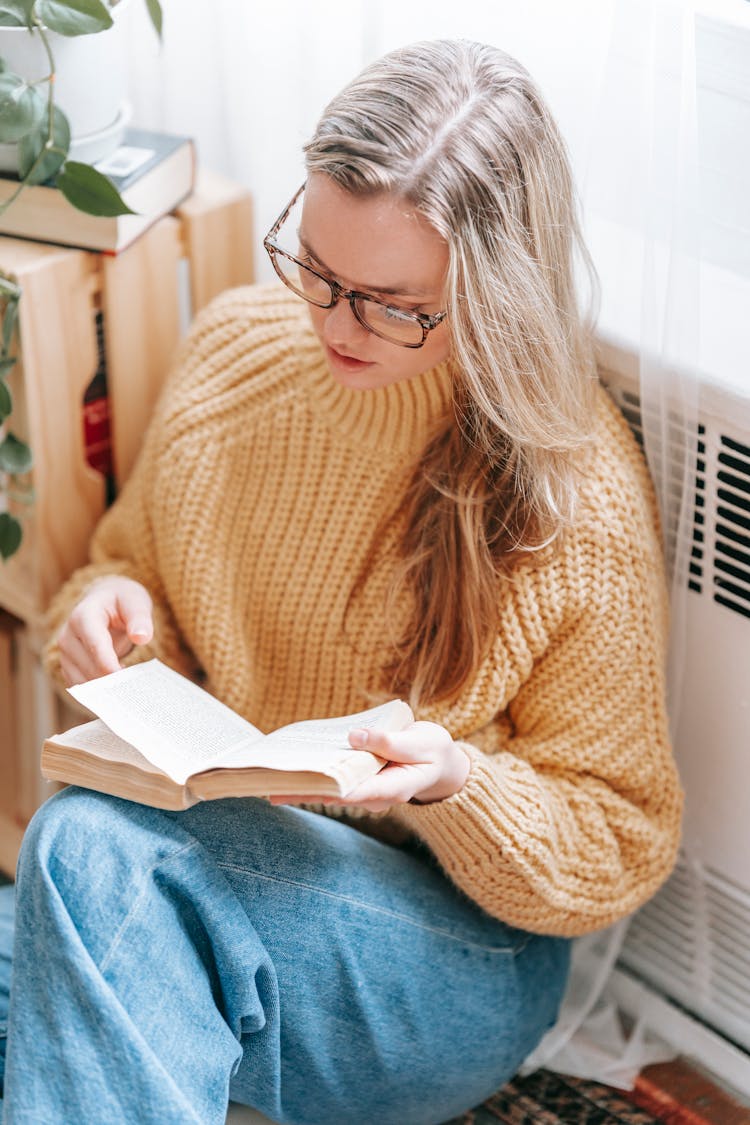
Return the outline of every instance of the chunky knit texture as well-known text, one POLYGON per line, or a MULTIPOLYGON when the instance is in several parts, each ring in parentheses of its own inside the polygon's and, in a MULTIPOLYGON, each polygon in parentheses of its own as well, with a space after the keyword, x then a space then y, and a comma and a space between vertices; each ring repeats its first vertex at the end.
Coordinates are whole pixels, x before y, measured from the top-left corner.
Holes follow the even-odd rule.
MULTIPOLYGON (((382 670, 404 619, 388 626, 383 607, 400 537, 403 488, 432 428, 450 407, 450 384, 446 367, 376 391, 350 391, 331 379, 302 302, 275 286, 229 291, 203 311, 184 346, 132 478, 94 535, 91 565, 74 575, 50 608, 55 632, 94 577, 117 572, 142 581, 155 600, 154 644, 134 650, 130 660, 159 657, 187 674, 204 673, 208 689, 263 730, 298 719, 351 713, 368 705, 384 688, 382 670)), ((468 780, 458 795, 429 805, 399 805, 383 818, 366 818, 368 831, 395 828, 421 837, 451 879, 490 914, 530 931, 572 935, 605 926, 640 905, 667 876, 675 860, 682 797, 669 746, 664 705, 665 598, 657 522, 642 458, 619 412, 601 390, 596 434, 575 526, 540 567, 523 569, 498 586, 500 621, 496 642, 474 680, 450 706, 430 706, 419 716, 443 723, 464 745, 473 761, 468 780)), ((60 675, 55 642, 48 651, 49 666, 60 675)))

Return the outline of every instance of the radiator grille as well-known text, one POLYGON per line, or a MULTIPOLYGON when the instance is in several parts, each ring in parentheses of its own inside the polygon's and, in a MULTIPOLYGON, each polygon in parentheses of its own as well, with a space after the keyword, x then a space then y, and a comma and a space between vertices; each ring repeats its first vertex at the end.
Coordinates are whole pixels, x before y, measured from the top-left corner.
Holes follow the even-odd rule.
POLYGON ((669 980, 670 992, 686 1008, 731 1036, 744 1046, 750 1046, 747 1017, 750 1010, 750 894, 717 872, 700 865, 692 865, 682 856, 673 874, 658 894, 633 917, 621 957, 622 963, 659 989, 669 980))
POLYGON ((698 426, 698 433, 696 449, 696 468, 694 501, 692 527, 692 543, 689 567, 688 588, 697 593, 702 593, 703 565, 706 525, 706 458, 705 427, 701 422, 698 426))
POLYGON ((719 439, 717 482, 716 525, 713 580, 713 601, 746 617, 750 617, 750 447, 722 434, 719 439))

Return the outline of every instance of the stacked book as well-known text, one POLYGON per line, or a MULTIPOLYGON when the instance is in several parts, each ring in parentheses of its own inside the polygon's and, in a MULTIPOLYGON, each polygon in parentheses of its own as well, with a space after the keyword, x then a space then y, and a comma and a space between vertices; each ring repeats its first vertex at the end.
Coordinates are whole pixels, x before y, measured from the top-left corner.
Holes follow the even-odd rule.
MULTIPOLYGON (((76 209, 55 186, 48 184, 26 186, 7 211, 0 213, 0 234, 114 254, 124 249, 161 217, 171 211, 193 191, 195 179, 195 145, 190 138, 137 129, 127 129, 121 146, 109 157, 95 165, 98 170, 110 178, 125 202, 136 213, 112 217, 93 216, 76 209)), ((12 176, 0 176, 0 206, 18 188, 18 179, 12 176)))

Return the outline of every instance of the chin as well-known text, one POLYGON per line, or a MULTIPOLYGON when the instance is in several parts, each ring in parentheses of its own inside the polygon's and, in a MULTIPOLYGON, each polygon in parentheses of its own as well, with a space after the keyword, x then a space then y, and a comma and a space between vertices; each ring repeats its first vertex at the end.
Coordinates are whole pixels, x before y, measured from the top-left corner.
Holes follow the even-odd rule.
POLYGON ((335 382, 344 387, 354 390, 362 391, 373 390, 389 385, 394 379, 378 379, 374 371, 343 372, 329 364, 329 371, 335 382))

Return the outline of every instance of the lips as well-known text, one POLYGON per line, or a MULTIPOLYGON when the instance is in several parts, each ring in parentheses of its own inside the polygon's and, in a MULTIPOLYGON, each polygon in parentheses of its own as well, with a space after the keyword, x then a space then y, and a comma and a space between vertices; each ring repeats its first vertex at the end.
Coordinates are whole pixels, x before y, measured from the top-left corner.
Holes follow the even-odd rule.
POLYGON ((371 365, 370 361, 365 361, 352 356, 341 353, 329 345, 325 345, 330 359, 336 364, 349 370, 357 370, 371 365))

